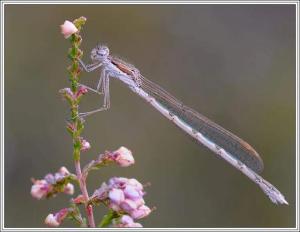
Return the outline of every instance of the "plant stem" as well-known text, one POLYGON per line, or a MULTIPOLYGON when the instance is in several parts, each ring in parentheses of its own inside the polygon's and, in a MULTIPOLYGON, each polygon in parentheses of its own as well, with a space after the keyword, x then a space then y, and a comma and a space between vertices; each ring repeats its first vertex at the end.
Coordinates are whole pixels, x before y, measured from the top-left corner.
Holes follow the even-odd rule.
POLYGON ((84 197, 86 214, 87 214, 88 222, 89 227, 95 227, 95 225, 93 213, 93 206, 88 204, 89 199, 88 190, 87 192, 86 182, 82 176, 81 170, 80 161, 76 160, 78 161, 75 160, 75 166, 77 177, 80 183, 80 187, 83 197, 84 197))
MULTIPOLYGON (((89 227, 95 227, 95 225, 93 213, 93 209, 92 205, 88 205, 89 197, 86 185, 86 182, 82 175, 80 160, 80 153, 82 145, 81 143, 82 141, 81 135, 83 128, 83 121, 78 117, 79 113, 78 111, 80 99, 76 98, 71 100, 70 105, 71 103, 71 118, 73 125, 72 137, 73 141, 73 155, 75 166, 77 178, 78 179, 81 191, 84 198, 86 214, 87 214, 88 224, 89 227)), ((79 49, 82 39, 79 33, 86 20, 83 16, 73 21, 74 24, 78 30, 78 32, 72 35, 71 38, 72 47, 69 51, 69 57, 72 61, 72 65, 68 68, 70 76, 71 88, 73 95, 76 95, 78 88, 80 70, 78 60, 82 55, 82 51, 79 49)))

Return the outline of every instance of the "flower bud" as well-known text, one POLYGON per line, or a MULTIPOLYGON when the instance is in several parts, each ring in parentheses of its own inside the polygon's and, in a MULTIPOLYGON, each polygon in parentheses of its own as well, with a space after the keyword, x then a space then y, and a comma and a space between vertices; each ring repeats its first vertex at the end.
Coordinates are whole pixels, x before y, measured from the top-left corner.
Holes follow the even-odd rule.
POLYGON ((127 215, 123 215, 120 219, 119 225, 118 223, 116 226, 116 227, 131 228, 137 227, 141 227, 143 226, 139 223, 135 223, 131 217, 127 215))
POLYGON ((151 213, 151 209, 145 205, 140 206, 138 209, 137 209, 133 211, 130 213, 131 217, 135 219, 139 219, 143 218, 147 216, 151 213))
POLYGON ((52 214, 49 214, 46 218, 44 222, 45 222, 45 224, 51 227, 57 227, 61 224, 57 221, 56 217, 52 214))
POLYGON ((83 204, 84 202, 84 198, 82 194, 80 196, 79 194, 76 198, 72 199, 72 202, 76 204, 83 204))
POLYGON ((125 198, 124 194, 122 190, 113 188, 109 193, 108 196, 111 201, 116 204, 120 204, 121 202, 125 200, 125 198))
POLYGON ((121 204, 120 204, 123 210, 127 212, 130 212, 137 209, 137 204, 133 201, 129 199, 124 200, 121 204))
POLYGON ((60 173, 65 176, 69 175, 70 173, 67 168, 63 166, 63 168, 62 166, 59 170, 59 174, 60 173))
POLYGON ((64 191, 64 193, 71 195, 75 194, 74 193, 74 185, 70 183, 69 183, 65 186, 64 191))
POLYGON ((53 215, 54 214, 50 214, 46 217, 45 221, 45 224, 52 227, 58 227, 68 214, 68 208, 64 208, 60 210, 60 211, 53 215))
POLYGON ((134 164, 135 161, 132 155, 132 152, 128 149, 127 148, 122 146, 117 150, 114 152, 115 158, 116 156, 115 160, 118 165, 122 167, 127 167, 133 164, 134 164))
POLYGON ((77 91, 75 96, 77 97, 75 98, 78 98, 87 93, 88 91, 88 89, 86 87, 82 86, 80 86, 77 91))
POLYGON ((125 190, 124 188, 124 193, 126 197, 133 200, 137 199, 141 197, 140 192, 134 187, 130 185, 126 185, 125 190))
POLYGON ((91 147, 89 142, 85 140, 82 140, 81 143, 81 151, 86 151, 90 149, 91 147))
POLYGON ((126 224, 130 224, 134 222, 134 221, 131 217, 127 215, 123 215, 120 220, 121 223, 126 224))
POLYGON ((31 189, 31 193, 32 197, 36 198, 37 199, 41 199, 47 196, 48 192, 52 191, 51 190, 51 185, 48 184, 47 181, 43 180, 36 180, 32 186, 31 189))
POLYGON ((73 34, 77 32, 78 32, 78 30, 75 25, 71 22, 67 20, 60 26, 61 28, 61 32, 66 39, 70 37, 73 34))
POLYGON ((98 189, 96 189, 92 196, 92 198, 95 198, 99 200, 103 200, 107 198, 108 196, 109 188, 106 183, 102 183, 101 187, 98 189))
POLYGON ((44 177, 44 180, 49 184, 55 184, 56 180, 54 175, 50 173, 48 174, 44 177))

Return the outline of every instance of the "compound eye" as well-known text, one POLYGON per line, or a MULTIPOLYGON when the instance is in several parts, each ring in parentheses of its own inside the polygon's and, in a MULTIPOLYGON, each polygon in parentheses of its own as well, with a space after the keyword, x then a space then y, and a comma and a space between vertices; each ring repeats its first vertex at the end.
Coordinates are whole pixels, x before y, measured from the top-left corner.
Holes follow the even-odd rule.
POLYGON ((103 54, 97 50, 96 54, 97 52, 97 55, 103 56, 103 54))

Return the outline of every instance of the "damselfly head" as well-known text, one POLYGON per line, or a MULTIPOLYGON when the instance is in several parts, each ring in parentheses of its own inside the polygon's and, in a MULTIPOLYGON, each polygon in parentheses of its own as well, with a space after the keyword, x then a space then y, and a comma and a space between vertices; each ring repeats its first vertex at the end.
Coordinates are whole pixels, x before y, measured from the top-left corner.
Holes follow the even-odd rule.
POLYGON ((109 48, 106 46, 100 45, 96 45, 98 46, 93 49, 92 48, 91 55, 91 59, 94 61, 102 61, 106 59, 109 55, 109 48))

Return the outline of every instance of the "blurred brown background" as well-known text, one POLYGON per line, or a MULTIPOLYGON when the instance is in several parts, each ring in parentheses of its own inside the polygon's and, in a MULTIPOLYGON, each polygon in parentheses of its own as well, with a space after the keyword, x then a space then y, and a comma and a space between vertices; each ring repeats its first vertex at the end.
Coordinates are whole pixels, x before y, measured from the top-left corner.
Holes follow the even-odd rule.
MULTIPOLYGON (((113 54, 120 55, 140 69, 144 76, 157 83, 187 104, 249 142, 261 155, 265 164, 263 176, 281 190, 291 205, 279 206, 272 204, 259 188, 239 172, 205 148, 197 144, 121 83, 115 80, 111 80, 111 110, 88 117, 84 137, 91 142, 92 150, 82 155, 82 164, 86 163, 105 150, 113 150, 123 145, 132 150, 137 164, 128 168, 111 167, 91 174, 88 180, 90 194, 104 181, 113 176, 135 177, 143 183, 150 182, 145 199, 148 206, 156 206, 157 210, 144 220, 139 221, 146 227, 295 227, 295 5, 6 5, 5 10, 5 227, 44 227, 43 221, 49 212, 54 212, 67 205, 69 197, 62 194, 53 199, 41 201, 34 200, 30 195, 31 177, 42 178, 46 173, 57 171, 60 166, 64 165, 73 171, 71 140, 65 129, 65 123, 69 116, 66 102, 62 101, 57 91, 69 85, 66 68, 70 62, 67 57, 69 42, 61 36, 59 26, 66 19, 72 20, 82 15, 88 19, 83 32, 83 43, 84 59, 88 64, 90 50, 99 42, 109 46, 113 54)), ((102 99, 90 93, 82 102, 82 112, 102 106, 102 99)), ((98 72, 81 75, 84 82, 95 86, 99 76, 98 72)), ((95 211, 97 222, 106 210, 99 207, 95 211)), ((64 226, 73 227, 68 221, 64 226)))

